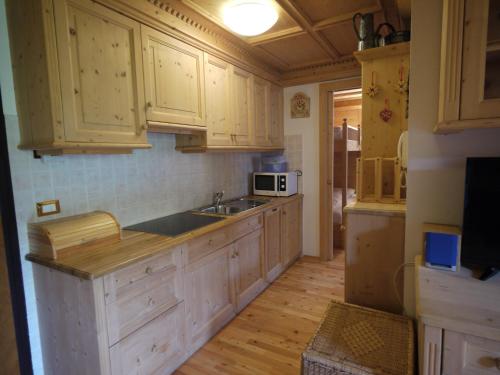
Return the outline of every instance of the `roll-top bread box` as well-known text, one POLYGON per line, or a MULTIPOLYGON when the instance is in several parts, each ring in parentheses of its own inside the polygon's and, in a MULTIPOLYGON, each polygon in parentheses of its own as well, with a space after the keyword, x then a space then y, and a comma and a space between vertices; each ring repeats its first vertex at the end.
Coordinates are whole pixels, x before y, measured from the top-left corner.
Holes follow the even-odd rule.
POLYGON ((28 234, 30 245, 30 251, 37 256, 49 259, 57 259, 78 249, 83 245, 99 243, 108 243, 120 240, 120 225, 114 216, 108 212, 100 211, 92 212, 59 219, 42 222, 28 224, 28 234))

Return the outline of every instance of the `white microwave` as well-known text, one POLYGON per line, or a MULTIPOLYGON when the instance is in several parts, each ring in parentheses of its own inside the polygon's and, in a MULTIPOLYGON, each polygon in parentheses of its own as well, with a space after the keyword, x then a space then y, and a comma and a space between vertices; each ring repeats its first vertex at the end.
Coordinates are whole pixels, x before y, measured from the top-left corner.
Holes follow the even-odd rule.
POLYGON ((277 196, 289 196, 297 194, 297 172, 272 173, 268 172, 255 172, 253 175, 253 191, 254 195, 277 196))

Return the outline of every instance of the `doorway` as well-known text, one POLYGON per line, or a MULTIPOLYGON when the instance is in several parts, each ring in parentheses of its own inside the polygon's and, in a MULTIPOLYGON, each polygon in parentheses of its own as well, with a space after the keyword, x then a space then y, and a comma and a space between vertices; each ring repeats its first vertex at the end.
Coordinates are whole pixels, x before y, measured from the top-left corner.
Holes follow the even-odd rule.
POLYGON ((333 243, 334 249, 342 250, 345 249, 345 217, 343 214, 343 208, 356 200, 356 160, 360 157, 361 151, 361 110, 362 106, 361 97, 361 88, 336 91, 333 94, 333 136, 334 140, 333 145, 333 243))
POLYGON ((319 145, 320 177, 319 185, 320 245, 320 257, 324 260, 332 260, 334 253, 334 247, 344 245, 342 208, 355 198, 355 163, 360 151, 361 137, 361 77, 355 77, 320 85, 319 131, 320 138, 319 145))

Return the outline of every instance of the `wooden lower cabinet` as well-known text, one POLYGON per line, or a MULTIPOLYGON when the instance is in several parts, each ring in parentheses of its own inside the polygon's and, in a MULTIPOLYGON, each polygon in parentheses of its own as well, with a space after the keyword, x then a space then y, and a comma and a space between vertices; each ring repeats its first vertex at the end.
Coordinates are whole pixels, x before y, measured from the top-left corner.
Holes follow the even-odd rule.
POLYGON ((234 317, 236 309, 235 295, 231 272, 231 258, 234 252, 234 245, 232 244, 217 251, 186 267, 185 277, 187 310, 187 327, 189 350, 191 354, 199 348, 230 320, 234 317))
POLYGON ((235 243, 232 257, 233 271, 236 295, 236 307, 238 312, 248 305, 258 294, 264 290, 267 285, 265 279, 263 231, 260 229, 247 235, 235 243))
POLYGON ((269 283, 275 280, 283 270, 283 259, 281 241, 282 243, 281 234, 281 217, 282 213, 280 207, 276 207, 265 212, 264 217, 265 252, 266 275, 266 279, 269 283))
POLYGON ((302 251, 302 200, 298 199, 284 205, 281 210, 282 218, 281 223, 283 261, 284 265, 287 266, 297 259, 301 255, 302 251))
POLYGON ((500 373, 500 341, 496 341, 452 331, 446 330, 444 332, 443 345, 442 374, 447 375, 485 374, 496 374, 500 373))
POLYGON ((301 252, 301 196, 283 205, 271 208, 265 214, 259 213, 213 231, 104 275, 90 279, 82 279, 70 274, 38 264, 33 266, 45 373, 54 375, 76 373, 103 375, 140 374, 169 374, 212 337, 265 289, 301 252), (289 247, 285 252, 282 243, 289 247))
POLYGON ((139 330, 131 334, 110 348, 111 375, 117 375, 140 374, 166 374, 171 372, 177 368, 186 358, 185 325, 185 311, 183 302, 173 307, 160 315, 148 323, 139 330))
POLYGON ((345 282, 345 301, 351 303, 394 313, 401 313, 402 307, 400 302, 403 298, 403 270, 399 269, 404 262, 405 226, 405 207, 392 211, 385 211, 379 206, 402 206, 400 205, 376 204, 357 202, 356 206, 365 206, 370 207, 363 211, 353 208, 349 204, 344 210, 346 214, 346 259, 345 282), (396 280, 393 280, 397 271, 398 273, 396 280))

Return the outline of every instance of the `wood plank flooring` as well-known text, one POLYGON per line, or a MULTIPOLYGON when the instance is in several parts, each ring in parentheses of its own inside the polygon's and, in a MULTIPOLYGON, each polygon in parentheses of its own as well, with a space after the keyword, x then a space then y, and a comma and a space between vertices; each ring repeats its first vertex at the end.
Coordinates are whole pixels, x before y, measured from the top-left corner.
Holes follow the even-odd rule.
POLYGON ((300 355, 317 327, 330 299, 344 300, 344 251, 335 251, 333 260, 325 263, 314 257, 303 257, 294 264, 234 319, 174 373, 178 375, 240 374, 245 375, 300 374, 300 355))

